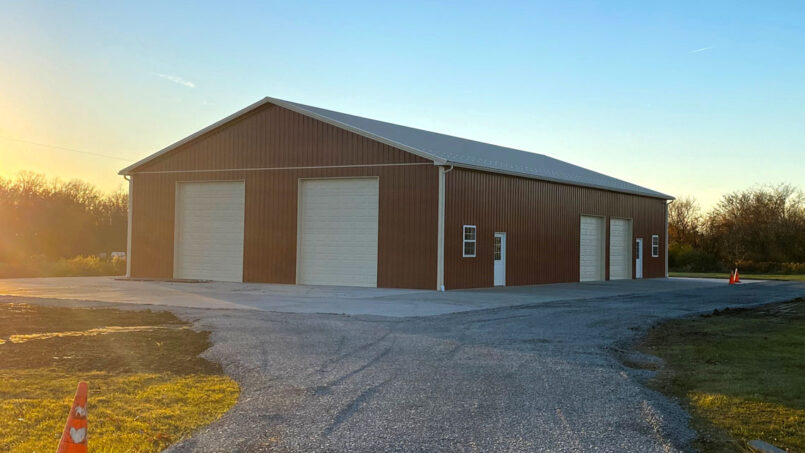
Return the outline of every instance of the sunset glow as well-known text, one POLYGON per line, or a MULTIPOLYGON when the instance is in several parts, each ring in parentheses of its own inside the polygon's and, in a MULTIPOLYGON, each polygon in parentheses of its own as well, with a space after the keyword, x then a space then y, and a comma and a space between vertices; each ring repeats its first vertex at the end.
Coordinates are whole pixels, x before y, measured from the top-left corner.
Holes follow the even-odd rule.
POLYGON ((698 21, 683 4, 649 5, 622 11, 554 5, 500 5, 493 10, 480 5, 457 9, 447 5, 344 7, 333 5, 244 4, 235 9, 203 4, 190 16, 178 5, 140 3, 126 6, 98 2, 53 4, 12 1, 0 17, 1 57, 5 68, 0 75, 0 175, 9 176, 26 169, 61 178, 82 178, 110 191, 123 185, 116 171, 268 95, 411 126, 542 153, 675 195, 694 195, 707 207, 723 193, 762 183, 799 183, 805 167, 805 146, 802 84, 804 78, 802 12, 766 10, 760 5, 710 4, 693 8, 700 17, 719 16, 717 21, 698 21), (31 142, 114 156, 106 158, 35 145, 31 142), (277 41, 276 30, 301 39, 277 41), (571 38, 561 32, 570 28, 580 31, 571 38))

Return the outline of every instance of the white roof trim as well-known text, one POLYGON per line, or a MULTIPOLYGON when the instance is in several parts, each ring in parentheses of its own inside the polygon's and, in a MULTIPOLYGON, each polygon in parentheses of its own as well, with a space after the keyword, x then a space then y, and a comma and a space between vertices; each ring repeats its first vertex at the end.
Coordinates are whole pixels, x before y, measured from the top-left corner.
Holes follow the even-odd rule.
POLYGON ((118 172, 119 175, 125 175, 130 174, 132 170, 149 162, 217 128, 227 123, 268 103, 268 97, 261 100, 250 105, 245 108, 240 110, 213 124, 202 129, 197 132, 162 149, 126 167, 118 172))
POLYGON ((120 170, 118 174, 125 175, 132 173, 132 170, 145 164, 193 140, 235 119, 267 104, 274 104, 303 115, 319 120, 337 127, 380 142, 432 161, 437 165, 444 165, 446 161, 438 157, 406 145, 382 137, 352 126, 323 116, 311 111, 275 98, 266 97, 261 100, 252 104, 201 130, 167 147, 120 170))
POLYGON ((418 156, 432 161, 437 165, 442 165, 447 164, 445 160, 439 157, 409 146, 386 138, 361 129, 318 114, 303 107, 275 98, 266 97, 264 100, 283 107, 306 116, 319 120, 332 125, 355 133, 374 140, 405 151, 418 156))

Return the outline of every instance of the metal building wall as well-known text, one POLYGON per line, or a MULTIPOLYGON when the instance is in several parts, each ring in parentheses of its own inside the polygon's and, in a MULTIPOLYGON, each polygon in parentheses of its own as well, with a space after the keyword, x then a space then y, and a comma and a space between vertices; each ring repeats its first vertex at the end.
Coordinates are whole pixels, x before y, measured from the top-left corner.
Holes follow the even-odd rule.
POLYGON ((246 189, 244 245, 244 282, 295 283, 298 178, 379 176, 378 286, 432 289, 436 286, 436 259, 438 192, 438 170, 431 162, 408 153, 280 107, 269 105, 238 119, 134 170, 131 269, 132 277, 171 278, 173 270, 173 249, 175 186, 177 181, 218 180, 244 180, 246 189))
POLYGON ((495 232, 507 232, 507 286, 579 281, 579 240, 581 215, 607 216, 606 274, 609 279, 609 217, 633 218, 633 238, 643 237, 644 243, 644 278, 665 277, 665 200, 471 170, 455 168, 446 174, 445 217, 445 285, 447 289, 493 286, 493 237, 495 232), (474 258, 462 258, 462 228, 464 224, 477 225, 477 252, 474 258), (651 234, 660 236, 660 252, 658 258, 651 257, 651 234))

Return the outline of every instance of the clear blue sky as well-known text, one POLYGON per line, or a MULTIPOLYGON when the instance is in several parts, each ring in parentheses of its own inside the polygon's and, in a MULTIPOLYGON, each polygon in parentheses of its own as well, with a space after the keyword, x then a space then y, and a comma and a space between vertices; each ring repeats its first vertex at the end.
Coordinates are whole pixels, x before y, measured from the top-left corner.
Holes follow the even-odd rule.
POLYGON ((114 173, 127 162, 43 147, 18 140, 54 145, 134 160, 143 157, 267 95, 374 118, 546 154, 674 195, 695 195, 707 207, 723 193, 761 183, 789 182, 803 187, 805 168, 805 2, 556 2, 398 2, 397 7, 380 2, 133 2, 11 1, 0 10, 0 175, 28 168, 64 178, 79 177, 112 189, 122 182, 114 173))

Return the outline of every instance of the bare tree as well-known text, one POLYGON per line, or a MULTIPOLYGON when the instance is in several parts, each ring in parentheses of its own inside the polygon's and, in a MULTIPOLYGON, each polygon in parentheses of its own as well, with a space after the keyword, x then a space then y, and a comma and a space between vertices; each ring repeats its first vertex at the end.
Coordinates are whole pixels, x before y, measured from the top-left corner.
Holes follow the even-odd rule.
POLYGON ((724 264, 731 267, 747 261, 756 262, 773 262, 780 263, 805 261, 805 204, 802 191, 790 185, 783 184, 775 186, 759 186, 746 190, 725 195, 709 215, 707 219, 707 248, 722 260, 724 264))
POLYGON ((669 240, 671 244, 684 244, 692 246, 698 246, 700 242, 702 223, 702 215, 698 204, 694 197, 680 197, 671 203, 668 208, 668 216, 669 240))
POLYGON ((0 258, 0 262, 24 261, 34 257, 57 258, 69 258, 79 255, 89 255, 125 249, 127 217, 127 195, 121 191, 106 196, 89 183, 76 180, 65 182, 55 179, 50 180, 40 174, 25 172, 12 179, 0 179, 0 258))

